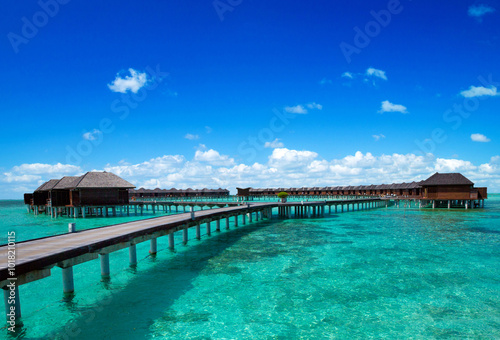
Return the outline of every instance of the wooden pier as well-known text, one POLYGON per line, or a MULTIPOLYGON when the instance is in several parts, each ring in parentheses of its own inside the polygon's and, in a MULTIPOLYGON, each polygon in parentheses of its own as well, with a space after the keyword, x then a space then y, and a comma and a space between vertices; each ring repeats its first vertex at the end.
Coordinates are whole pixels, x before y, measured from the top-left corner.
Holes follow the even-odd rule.
MULTIPOLYGON (((174 232, 182 232, 184 245, 188 243, 188 228, 196 228, 196 239, 201 239, 201 225, 206 224, 206 235, 210 236, 213 229, 212 223, 214 223, 216 232, 221 230, 221 222, 225 221, 225 229, 230 229, 230 219, 233 219, 235 227, 256 221, 272 218, 273 209, 277 209, 279 218, 290 218, 321 217, 325 215, 325 208, 328 207, 328 213, 332 213, 332 206, 335 213, 366 209, 384 207, 388 204, 379 198, 366 199, 279 203, 277 202, 267 203, 215 202, 214 209, 193 211, 80 231, 75 231, 75 223, 70 223, 68 233, 66 234, 19 242, 15 243, 15 267, 10 266, 7 262, 0 263, 0 284, 3 289, 7 320, 12 319, 12 306, 14 306, 14 320, 20 323, 21 309, 18 286, 50 276, 52 268, 56 266, 62 269, 62 287, 65 294, 74 294, 73 267, 82 263, 100 258, 101 276, 105 278, 110 276, 109 254, 128 247, 130 266, 137 265, 136 244, 150 241, 150 254, 157 254, 157 238, 168 236, 169 248, 174 249, 174 232), (223 204, 231 206, 218 207, 223 204)), ((8 244, 0 247, 0 256, 7 259, 11 251, 8 244)), ((177 206, 190 207, 197 205, 206 205, 208 202, 178 202, 177 206)))

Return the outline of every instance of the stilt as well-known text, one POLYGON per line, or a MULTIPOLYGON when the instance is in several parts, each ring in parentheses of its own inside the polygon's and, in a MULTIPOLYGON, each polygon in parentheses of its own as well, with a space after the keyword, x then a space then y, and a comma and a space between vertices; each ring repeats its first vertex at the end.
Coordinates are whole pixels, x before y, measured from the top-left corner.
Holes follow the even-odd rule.
POLYGON ((207 222, 206 225, 206 232, 208 236, 211 236, 211 227, 210 222, 207 222))
POLYGON ((183 230, 183 244, 185 244, 185 246, 188 242, 188 227, 186 224, 186 226, 183 230))
POLYGON ((229 230, 230 228, 230 224, 229 217, 226 217, 226 230, 229 230))
POLYGON ((62 268, 63 292, 66 294, 73 293, 74 291, 73 269, 73 268, 74 267, 71 266, 64 268, 62 268))
POLYGON ((199 221, 196 225, 196 239, 200 240, 201 239, 201 235, 200 224, 199 221))
POLYGON ((101 273, 102 278, 106 278, 110 276, 110 275, 109 254, 100 254, 101 273))
POLYGON ((130 266, 136 266, 137 264, 137 255, 136 246, 137 245, 133 244, 129 246, 129 262, 130 266))
POLYGON ((216 231, 219 232, 220 232, 220 219, 217 219, 216 222, 216 231))
POLYGON ((235 227, 238 227, 238 215, 235 215, 235 227))
POLYGON ((152 238, 150 241, 150 248, 149 253, 153 255, 157 253, 157 238, 152 238))

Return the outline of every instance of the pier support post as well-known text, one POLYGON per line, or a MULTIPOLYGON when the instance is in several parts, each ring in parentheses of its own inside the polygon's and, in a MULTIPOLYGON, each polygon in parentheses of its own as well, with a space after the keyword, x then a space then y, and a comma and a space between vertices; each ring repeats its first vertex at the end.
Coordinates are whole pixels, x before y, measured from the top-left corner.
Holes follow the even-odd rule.
POLYGON ((220 232, 220 219, 217 219, 216 222, 216 231, 219 232, 220 232))
POLYGON ((207 222, 206 225, 206 232, 208 236, 211 236, 211 227, 210 222, 207 222))
POLYGON ((157 238, 152 238, 150 241, 150 248, 149 253, 153 255, 155 255, 157 252, 157 238))
POLYGON ((242 224, 245 225, 246 225, 246 214, 243 214, 242 217, 242 224))
POLYGON ((136 266, 137 264, 137 255, 136 246, 137 245, 133 244, 129 246, 129 262, 130 266, 136 266))
POLYGON ((174 232, 173 232, 169 234, 168 237, 169 249, 173 250, 175 248, 174 239, 174 232))
POLYGON ((201 235, 200 224, 199 221, 196 225, 196 239, 200 240, 201 239, 201 235))
POLYGON ((101 273, 101 276, 104 278, 108 278, 110 275, 109 255, 110 254, 100 254, 101 273))
POLYGON ((235 215, 235 227, 238 227, 238 215, 235 215))
POLYGON ((73 271, 73 267, 71 266, 67 266, 69 267, 62 268, 63 289, 64 294, 69 294, 74 292, 74 286, 73 271))
POLYGON ((226 217, 226 230, 229 230, 230 228, 230 224, 229 217, 226 217))
POLYGON ((186 245, 188 242, 188 227, 186 224, 186 226, 183 230, 183 243, 186 245))
POLYGON ((6 315, 6 319, 8 322, 13 321, 17 324, 21 324, 21 309, 19 292, 17 284, 15 282, 3 287, 4 300, 6 315), (13 300, 15 302, 12 304, 8 303, 13 300), (15 308, 14 310, 10 309, 13 307, 15 308))
POLYGON ((252 215, 254 213, 250 212, 249 213, 248 215, 249 219, 249 223, 252 223, 253 218, 252 215))
POLYGON ((448 200, 448 209, 452 208, 451 207, 451 200, 448 200))

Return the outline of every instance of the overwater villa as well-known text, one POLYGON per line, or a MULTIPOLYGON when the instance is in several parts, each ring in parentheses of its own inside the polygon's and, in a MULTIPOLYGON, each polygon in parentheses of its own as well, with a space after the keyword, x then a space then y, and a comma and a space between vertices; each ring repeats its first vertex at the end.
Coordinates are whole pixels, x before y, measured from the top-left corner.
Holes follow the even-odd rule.
POLYGON ((398 183, 374 185, 320 187, 282 188, 237 188, 237 195, 249 200, 265 196, 275 196, 280 192, 287 192, 290 196, 303 197, 315 196, 321 198, 328 198, 334 196, 378 196, 386 198, 401 199, 410 199, 431 201, 433 207, 446 205, 448 207, 454 206, 473 207, 478 207, 482 204, 484 207, 484 200, 487 199, 487 187, 474 187, 474 183, 459 173, 436 173, 424 181, 407 183, 398 183))

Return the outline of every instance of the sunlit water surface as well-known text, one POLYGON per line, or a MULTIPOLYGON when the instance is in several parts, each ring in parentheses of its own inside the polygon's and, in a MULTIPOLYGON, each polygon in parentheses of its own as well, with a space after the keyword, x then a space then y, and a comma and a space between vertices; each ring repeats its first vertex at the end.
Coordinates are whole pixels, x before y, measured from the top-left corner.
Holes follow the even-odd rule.
MULTIPOLYGON (((490 195, 485 209, 465 210, 443 210, 388 208, 334 215, 318 219, 266 220, 203 237, 197 242, 191 229, 189 246, 182 246, 182 235, 176 235, 176 252, 169 251, 166 237, 159 239, 159 252, 155 258, 148 254, 148 242, 138 245, 139 265, 130 269, 127 249, 111 254, 111 280, 101 281, 99 261, 91 261, 74 267, 76 295, 70 300, 62 294, 61 270, 55 266, 50 277, 20 287, 20 292, 24 326, 13 335, 5 327, 1 332, 1 338, 52 339, 276 339, 421 338, 454 338, 491 339, 500 338, 500 195, 490 195)), ((142 217, 126 217, 74 219, 30 215, 21 201, 0 201, 0 233, 5 244, 8 231, 15 230, 19 240, 66 233, 68 222, 76 221, 79 230, 138 219, 155 217, 149 211, 142 217)))

